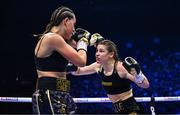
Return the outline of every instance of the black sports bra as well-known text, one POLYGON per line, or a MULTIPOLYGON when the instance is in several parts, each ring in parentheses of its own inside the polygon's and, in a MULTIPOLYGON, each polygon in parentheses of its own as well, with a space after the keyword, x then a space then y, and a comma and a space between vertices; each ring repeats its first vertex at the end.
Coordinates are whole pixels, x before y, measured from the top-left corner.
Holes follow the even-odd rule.
POLYGON ((113 75, 107 76, 104 74, 104 70, 103 67, 101 71, 99 71, 99 75, 101 76, 102 81, 102 85, 105 90, 107 93, 108 94, 119 94, 127 91, 131 89, 131 82, 127 79, 120 78, 115 68, 115 66, 112 74, 113 75))
MULTIPOLYGON (((51 55, 47 57, 44 57, 40 58, 42 57, 37 57, 37 55, 38 51, 37 52, 34 57, 35 62, 36 66, 37 69, 43 71, 49 71, 60 72, 64 72, 66 71, 66 67, 68 63, 68 60, 64 58, 61 54, 56 51, 54 51, 51 55)), ((41 39, 38 49, 39 51, 40 44, 41 46, 42 39, 45 37, 43 35, 43 38, 42 38, 41 39)))

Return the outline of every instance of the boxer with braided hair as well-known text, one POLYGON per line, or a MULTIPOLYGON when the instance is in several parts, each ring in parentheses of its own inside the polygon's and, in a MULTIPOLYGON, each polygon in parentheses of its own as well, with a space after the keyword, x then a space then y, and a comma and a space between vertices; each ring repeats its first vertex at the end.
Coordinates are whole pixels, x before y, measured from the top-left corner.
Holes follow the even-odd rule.
POLYGON ((35 48, 34 58, 36 66, 38 76, 36 90, 33 94, 32 97, 33 113, 38 114, 67 114, 74 113, 77 107, 69 93, 70 87, 70 81, 66 80, 66 67, 69 61, 75 65, 81 67, 86 65, 87 57, 87 48, 90 34, 87 30, 81 29, 81 31, 76 31, 74 26, 76 22, 76 18, 74 13, 69 7, 61 6, 52 13, 50 21, 47 25, 46 29, 43 34, 39 36, 39 40, 35 48), (71 46, 69 40, 77 43, 77 51, 71 46), (72 36, 75 32, 77 35, 76 41, 72 39, 72 36))
POLYGON ((133 82, 142 88, 148 88, 149 84, 148 80, 145 75, 141 73, 140 67, 136 60, 131 57, 127 57, 124 61, 119 60, 116 46, 112 41, 108 40, 102 40, 97 44, 96 49, 96 62, 84 67, 80 67, 76 68, 76 71, 72 72, 71 73, 76 76, 79 75, 87 75, 96 73, 101 77, 102 81, 102 85, 106 92, 111 102, 113 103, 114 107, 116 113, 127 114, 136 114, 140 112, 140 108, 134 98, 132 88, 130 84, 133 82), (132 70, 130 69, 135 69, 136 73, 134 74, 132 70))

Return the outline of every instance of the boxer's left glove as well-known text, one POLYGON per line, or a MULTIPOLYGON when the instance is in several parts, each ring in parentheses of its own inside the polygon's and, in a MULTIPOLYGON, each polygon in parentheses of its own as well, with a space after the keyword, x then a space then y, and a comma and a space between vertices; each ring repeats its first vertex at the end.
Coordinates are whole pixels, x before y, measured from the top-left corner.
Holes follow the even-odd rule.
POLYGON ((123 60, 123 65, 126 69, 129 73, 130 72, 132 67, 133 68, 136 70, 137 74, 136 76, 135 74, 135 82, 138 83, 142 83, 144 79, 144 76, 142 72, 139 64, 134 58, 130 57, 126 57, 124 61, 123 60))
POLYGON ((134 58, 130 57, 126 57, 124 61, 123 62, 123 66, 125 67, 128 72, 130 72, 131 67, 132 68, 136 68, 135 69, 138 75, 140 73, 141 69, 139 64, 134 58))
POLYGON ((95 33, 91 35, 90 42, 90 46, 95 46, 96 47, 99 42, 103 40, 104 40, 104 36, 103 38, 99 33, 95 33))
POLYGON ((81 50, 80 49, 87 51, 87 47, 89 43, 89 41, 90 33, 86 30, 81 28, 77 28, 72 36, 72 40, 73 38, 77 43, 77 50, 81 50))
POLYGON ((85 38, 88 40, 90 36, 90 33, 86 30, 82 28, 77 28, 74 32, 71 38, 75 40, 77 43, 80 39, 85 38))

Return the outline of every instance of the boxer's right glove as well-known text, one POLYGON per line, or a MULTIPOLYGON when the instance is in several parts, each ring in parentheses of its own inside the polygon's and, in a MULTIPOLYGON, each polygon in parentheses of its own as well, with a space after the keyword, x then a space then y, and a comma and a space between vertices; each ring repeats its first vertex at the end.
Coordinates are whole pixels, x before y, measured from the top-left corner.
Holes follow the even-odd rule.
POLYGON ((66 65, 66 70, 67 74, 70 74, 77 71, 78 69, 78 67, 71 63, 68 63, 67 67, 66 65))
POLYGON ((91 35, 90 42, 90 46, 95 46, 96 47, 99 42, 103 40, 104 40, 104 36, 103 38, 99 33, 95 33, 91 35))
POLYGON ((77 43, 77 50, 83 50, 87 51, 87 45, 88 47, 90 34, 87 30, 81 28, 77 28, 74 33, 72 37, 72 39, 74 39, 77 43))

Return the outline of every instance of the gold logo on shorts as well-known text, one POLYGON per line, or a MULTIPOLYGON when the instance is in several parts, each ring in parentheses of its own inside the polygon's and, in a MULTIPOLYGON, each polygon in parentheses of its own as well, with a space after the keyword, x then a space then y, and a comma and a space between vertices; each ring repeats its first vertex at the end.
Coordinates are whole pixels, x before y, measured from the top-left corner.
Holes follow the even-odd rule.
POLYGON ((57 79, 56 82, 56 90, 62 91, 69 92, 70 88, 70 81, 63 79, 57 79))

